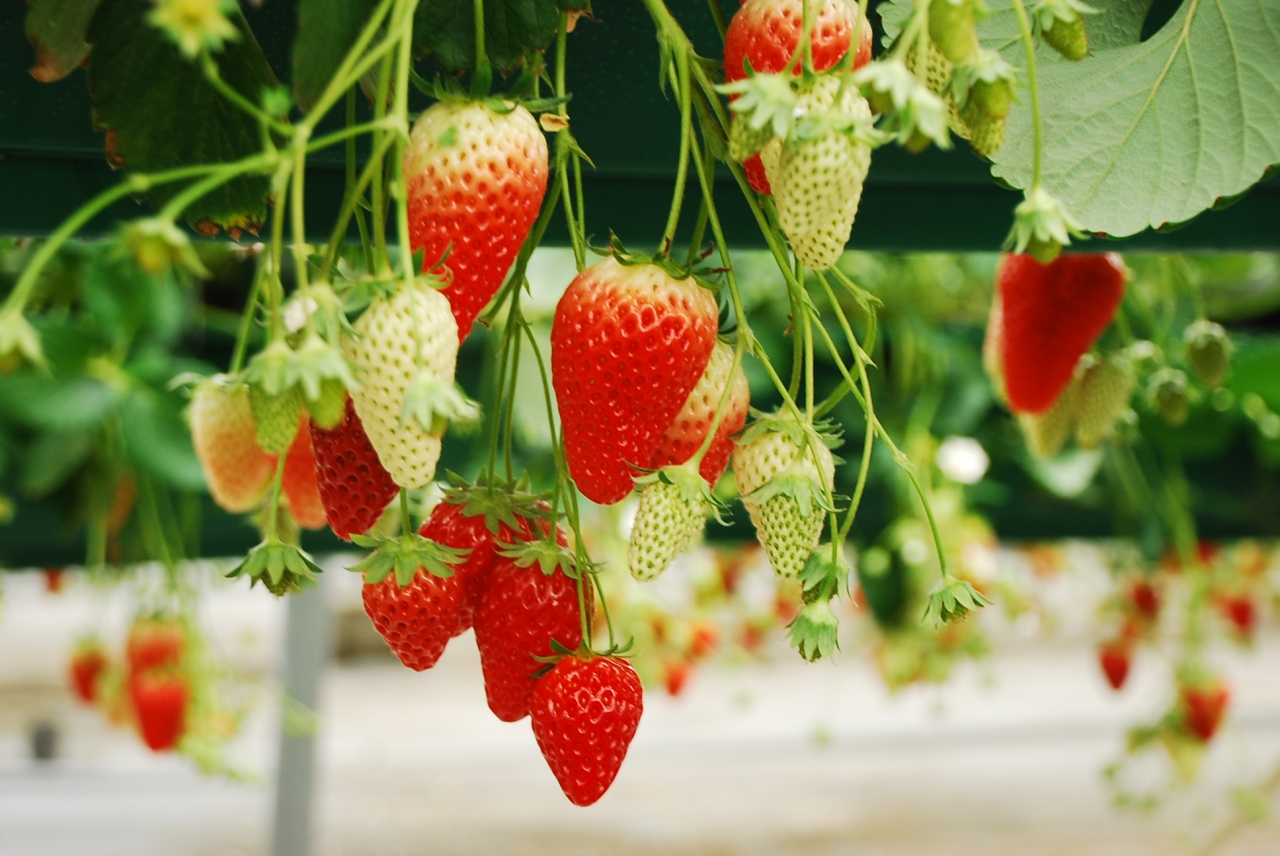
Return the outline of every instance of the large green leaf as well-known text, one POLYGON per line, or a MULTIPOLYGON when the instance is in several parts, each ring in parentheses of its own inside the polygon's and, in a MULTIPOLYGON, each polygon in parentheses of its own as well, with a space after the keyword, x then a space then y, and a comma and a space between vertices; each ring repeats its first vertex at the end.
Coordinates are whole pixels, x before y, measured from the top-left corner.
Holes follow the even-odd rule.
POLYGON ((92 450, 96 432, 89 430, 41 434, 24 452, 21 487, 28 496, 39 499, 46 496, 67 481, 83 464, 92 450))
MULTIPOLYGON (((220 95, 205 78, 198 64, 186 59, 163 33, 145 21, 152 4, 147 0, 103 0, 90 24, 88 39, 92 48, 87 76, 97 125, 108 131, 107 148, 110 162, 134 172, 150 172, 190 165, 233 161, 261 150, 262 140, 258 122, 220 95)), ((237 178, 188 207, 187 218, 207 233, 215 225, 231 230, 256 228, 266 216, 267 179, 259 175, 237 178)), ((248 26, 238 10, 230 17, 242 34, 238 41, 228 42, 217 60, 223 80, 246 98, 256 102, 265 88, 277 82, 248 26)), ((183 187, 178 183, 156 187, 149 195, 154 203, 162 203, 183 187)))
POLYGON ((203 491, 206 487, 201 467, 192 447, 189 429, 183 419, 180 407, 173 396, 166 396, 141 386, 132 392, 121 410, 122 430, 129 460, 141 470, 176 488, 184 490, 203 491))
MULTIPOLYGON (((561 8, 579 9, 587 7, 589 0, 484 0, 485 52, 491 64, 500 70, 515 66, 526 50, 547 47, 555 33, 561 8)), ((421 54, 429 50, 447 72, 474 68, 475 62, 474 0, 422 0, 416 10, 414 22, 414 49, 421 54)))
POLYGON ((35 64, 31 70, 32 77, 42 82, 51 82, 62 79, 82 63, 90 50, 85 38, 87 27, 100 0, 33 0, 25 24, 26 36, 35 49, 35 64))
MULTIPOLYGON (((1044 181, 1088 231, 1118 237, 1189 220, 1223 200, 1242 194, 1260 180, 1269 166, 1280 162, 1280 4, 1243 0, 1190 0, 1148 41, 1098 50, 1080 63, 1053 61, 1040 64, 1044 181)), ((1030 184, 1033 147, 1029 106, 1025 97, 1010 116, 1007 141, 995 157, 993 174, 1018 188, 1030 184)), ((1135 18, 1114 29, 1114 39, 1133 38, 1135 18)))
POLYGON ((298 32, 294 43, 292 83, 295 95, 302 106, 307 109, 320 96, 357 37, 374 5, 373 0, 298 0, 298 32))

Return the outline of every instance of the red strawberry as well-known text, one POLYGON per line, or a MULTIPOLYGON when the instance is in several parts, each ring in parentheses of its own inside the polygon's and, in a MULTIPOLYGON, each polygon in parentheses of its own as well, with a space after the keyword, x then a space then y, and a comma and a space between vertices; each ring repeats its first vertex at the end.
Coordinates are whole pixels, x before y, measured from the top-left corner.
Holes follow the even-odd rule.
POLYGON ((168 618, 154 617, 135 620, 129 632, 126 644, 126 657, 130 675, 135 675, 148 670, 176 666, 182 658, 185 647, 185 630, 181 622, 168 618))
POLYGON ((549 172, 546 139, 530 112, 520 105, 501 113, 483 102, 444 100, 433 105, 415 122, 404 158, 410 239, 413 250, 424 249, 424 271, 441 264, 452 274, 452 283, 444 290, 456 318, 459 342, 466 338, 476 318, 500 287, 536 219, 544 196, 549 172))
POLYGON ((1109 684, 1113 690, 1119 691, 1125 683, 1130 670, 1132 649, 1130 643, 1122 638, 1104 644, 1099 651, 1099 659, 1100 665, 1109 684))
POLYGON ((304 412, 301 424, 287 453, 282 476, 282 488, 294 518, 303 528, 318 529, 326 524, 325 509, 319 491, 317 470, 308 415, 304 412))
MULTIPOLYGON (((724 74, 727 84, 747 77, 746 62, 755 72, 780 73, 788 66, 799 43, 803 25, 803 3, 799 0, 747 0, 734 15, 725 33, 724 74)), ((823 71, 834 67, 848 52, 856 19, 857 5, 840 0, 820 0, 811 6, 813 71, 823 71)), ((755 155, 743 163, 751 187, 759 193, 769 194, 771 189, 759 156, 755 155)), ((870 61, 872 38, 871 26, 864 18, 860 31, 860 39, 854 66, 859 69, 870 61)), ((803 63, 796 63, 795 74, 801 74, 803 63)))
POLYGON ((996 275, 1002 309, 1003 378, 1010 407, 1014 412, 1036 414, 1047 412, 1072 378, 1078 362, 1111 322, 1124 294, 1126 275, 1122 261, 1116 253, 1063 255, 1046 266, 1027 255, 1004 255, 996 275))
POLYGON ((1202 685, 1183 686, 1180 691, 1186 729, 1203 742, 1209 742, 1216 733, 1229 701, 1229 690, 1219 679, 1202 685))
POLYGON ((1222 615, 1232 624, 1239 636, 1248 639, 1252 634, 1256 624, 1257 614, 1254 600, 1246 594, 1224 595, 1218 602, 1218 607, 1222 615))
POLYGON ((185 729, 185 716, 190 693, 187 681, 180 673, 166 670, 150 670, 131 675, 129 679, 129 689, 136 720, 142 739, 150 749, 156 752, 168 751, 176 746, 185 729))
POLYGON ((1130 588, 1129 594, 1130 600, 1136 610, 1144 619, 1149 621, 1158 618, 1160 603, 1159 595, 1152 583, 1141 579, 1133 582, 1130 588))
POLYGON ((616 777, 639 724, 643 709, 643 691, 638 677, 629 662, 613 657, 582 657, 576 655, 563 658, 538 681, 531 704, 532 728, 539 747, 566 796, 576 806, 592 805, 606 792, 616 777))
POLYGON ((342 421, 332 430, 321 429, 313 421, 310 430, 316 465, 318 488, 331 529, 341 538, 349 540, 351 535, 364 533, 375 524, 388 505, 400 490, 379 461, 349 398, 342 421))
MULTIPOLYGON (((534 658, 553 655, 552 639, 568 650, 576 649, 582 640, 577 583, 557 567, 549 575, 536 563, 522 568, 515 559, 498 554, 495 558, 475 619, 475 635, 480 655, 488 706, 499 719, 509 722, 517 721, 529 714, 530 699, 537 681, 533 676, 544 665, 534 658)), ((591 614, 591 584, 584 580, 587 614, 591 614)))
POLYGON ((720 639, 720 631, 715 625, 705 622, 699 622, 693 627, 689 647, 689 657, 696 659, 700 659, 710 656, 719 647, 720 639))
POLYGON ((692 664, 688 659, 680 658, 674 658, 663 665, 663 681, 668 694, 673 697, 678 697, 686 685, 691 672, 692 664))
POLYGON ((366 583, 363 587, 364 608, 379 633, 404 665, 416 671, 422 671, 435 665, 444 651, 449 640, 460 632, 459 626, 467 598, 466 579, 459 574, 441 578, 420 566, 409 585, 401 587, 394 572, 377 583, 366 583))
POLYGON ((45 588, 46 592, 56 594, 60 592, 64 583, 64 579, 65 569, 61 567, 47 567, 43 569, 45 588))
POLYGON ((247 387, 230 388, 221 377, 197 386, 188 413, 194 449, 203 470, 211 496, 219 506, 232 513, 243 513, 255 507, 275 474, 278 458, 263 451, 258 445, 254 420, 247 387))
POLYGON ((99 678, 108 665, 108 657, 100 642, 93 640, 89 640, 77 646, 72 656, 69 666, 72 688, 79 699, 88 704, 94 703, 98 696, 97 684, 99 678))
POLYGON ((699 470, 704 479, 713 487, 727 468, 734 445, 733 438, 744 426, 749 409, 750 393, 748 382, 740 366, 730 379, 734 349, 718 341, 704 372, 666 433, 650 461, 648 469, 657 470, 669 465, 677 465, 689 460, 700 447, 714 418, 724 390, 731 385, 732 389, 714 439, 702 461, 699 470))
POLYGON ((583 494, 596 503, 613 504, 626 497, 633 487, 634 467, 647 466, 706 368, 716 341, 718 315, 715 297, 691 278, 676 279, 656 263, 624 264, 611 256, 579 274, 558 303, 551 335, 552 376, 564 432, 565 452, 571 476, 583 494))

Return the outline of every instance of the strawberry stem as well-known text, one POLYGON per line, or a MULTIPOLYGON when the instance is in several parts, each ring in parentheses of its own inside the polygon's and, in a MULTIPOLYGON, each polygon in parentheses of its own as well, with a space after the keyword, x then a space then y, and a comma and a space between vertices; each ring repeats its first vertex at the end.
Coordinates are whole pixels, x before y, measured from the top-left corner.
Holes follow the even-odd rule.
POLYGON ((1033 159, 1032 180, 1028 193, 1040 187, 1042 176, 1042 130, 1035 56, 1035 45, 1030 24, 1022 0, 1013 0, 1013 8, 1018 21, 1027 64, 1027 76, 1033 136, 1033 159))
POLYGON ((669 254, 677 228, 686 188, 689 156, 693 140, 692 122, 691 93, 687 52, 678 49, 673 51, 674 69, 669 69, 667 73, 678 94, 681 118, 680 145, 673 199, 670 208, 668 218, 658 252, 663 255, 669 254))

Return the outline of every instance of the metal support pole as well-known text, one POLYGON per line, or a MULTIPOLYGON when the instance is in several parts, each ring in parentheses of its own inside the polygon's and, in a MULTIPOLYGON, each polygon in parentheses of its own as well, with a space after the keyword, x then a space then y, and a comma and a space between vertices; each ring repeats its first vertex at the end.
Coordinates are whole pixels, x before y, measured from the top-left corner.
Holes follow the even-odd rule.
MULTIPOLYGON (((288 710, 282 710, 281 737, 271 852, 273 856, 310 856, 314 778, 314 734, 290 734, 288 710)), ((292 699, 312 711, 317 711, 321 676, 329 654, 330 635, 328 611, 318 584, 288 597, 286 638, 283 671, 284 692, 292 699)))

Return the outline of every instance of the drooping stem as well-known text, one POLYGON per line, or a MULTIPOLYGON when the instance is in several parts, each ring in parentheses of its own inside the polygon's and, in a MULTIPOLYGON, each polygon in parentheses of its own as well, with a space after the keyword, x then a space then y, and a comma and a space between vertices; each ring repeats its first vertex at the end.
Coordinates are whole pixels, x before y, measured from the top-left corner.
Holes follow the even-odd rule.
POLYGON ((671 80, 677 91, 681 115, 679 156, 672 201, 659 252, 665 254, 669 252, 675 235, 682 206, 686 183, 690 151, 693 144, 691 123, 692 125, 691 90, 687 55, 682 50, 674 55, 674 69, 670 73, 671 80))
POLYGON ((1042 130, 1035 56, 1035 44, 1029 20, 1022 0, 1013 0, 1013 8, 1018 21, 1027 64, 1027 75, 1033 137, 1033 161, 1032 180, 1029 191, 1041 187, 1042 171, 1042 130))

